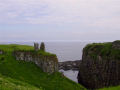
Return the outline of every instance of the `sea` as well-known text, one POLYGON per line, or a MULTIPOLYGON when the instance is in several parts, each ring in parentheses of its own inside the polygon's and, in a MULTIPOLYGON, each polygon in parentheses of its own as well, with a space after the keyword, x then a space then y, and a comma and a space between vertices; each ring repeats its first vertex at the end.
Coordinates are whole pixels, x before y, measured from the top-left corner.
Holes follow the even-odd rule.
MULTIPOLYGON (((81 42, 77 41, 79 42, 43 42, 45 43, 46 51, 52 53, 56 54, 58 58, 59 62, 70 61, 81 60, 82 58, 82 51, 85 46, 89 43, 93 43, 91 42, 81 42)), ((60 70, 60 72, 61 72, 67 77, 72 80, 76 82, 78 82, 77 78, 78 72, 79 71, 75 71, 69 70, 68 71, 60 70)), ((6 42, 8 43, 4 42, 1 42, 0 44, 18 44, 25 45, 29 45, 33 46, 34 44, 34 42, 6 42)), ((40 43, 42 42, 37 42, 40 43)))

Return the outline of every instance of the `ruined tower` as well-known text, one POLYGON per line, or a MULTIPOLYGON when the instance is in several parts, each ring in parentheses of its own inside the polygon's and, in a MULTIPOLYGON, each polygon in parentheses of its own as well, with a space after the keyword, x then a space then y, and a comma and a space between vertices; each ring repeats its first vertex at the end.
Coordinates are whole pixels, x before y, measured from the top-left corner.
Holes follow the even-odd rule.
POLYGON ((40 50, 45 51, 45 45, 43 41, 40 46, 40 50))
POLYGON ((39 44, 38 43, 34 43, 34 50, 37 51, 39 50, 39 44))

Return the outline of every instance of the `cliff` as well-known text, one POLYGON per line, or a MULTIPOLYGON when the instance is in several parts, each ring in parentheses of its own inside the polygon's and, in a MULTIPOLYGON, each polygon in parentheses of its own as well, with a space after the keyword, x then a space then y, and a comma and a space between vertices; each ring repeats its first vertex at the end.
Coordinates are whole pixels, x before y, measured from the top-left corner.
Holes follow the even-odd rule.
POLYGON ((87 88, 91 89, 95 89, 100 88, 112 86, 120 85, 120 41, 116 41, 112 43, 98 43, 98 44, 96 43, 87 45, 83 50, 82 63, 81 61, 78 77, 78 82, 83 85, 87 88))
POLYGON ((58 70, 58 60, 56 55, 47 53, 46 52, 38 51, 24 51, 20 50, 18 51, 14 51, 14 55, 17 61, 18 60, 23 60, 29 62, 31 62, 29 61, 33 62, 38 66, 45 72, 50 73, 57 72, 58 70))

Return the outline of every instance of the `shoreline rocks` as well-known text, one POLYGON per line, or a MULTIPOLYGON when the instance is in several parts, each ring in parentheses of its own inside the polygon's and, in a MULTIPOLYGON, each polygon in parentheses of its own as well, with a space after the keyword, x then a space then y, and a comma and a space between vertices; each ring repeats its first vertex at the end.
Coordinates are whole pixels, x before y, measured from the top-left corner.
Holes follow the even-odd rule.
POLYGON ((75 61, 71 61, 59 62, 59 70, 63 69, 63 70, 67 71, 68 70, 78 71, 79 69, 79 65, 80 67, 81 60, 77 60, 75 61))

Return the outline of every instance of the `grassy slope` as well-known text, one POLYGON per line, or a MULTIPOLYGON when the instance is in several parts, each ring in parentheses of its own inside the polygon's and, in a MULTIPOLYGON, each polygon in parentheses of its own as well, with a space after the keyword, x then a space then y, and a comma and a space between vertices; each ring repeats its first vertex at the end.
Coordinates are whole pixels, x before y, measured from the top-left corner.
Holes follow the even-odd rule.
POLYGON ((120 86, 115 86, 117 87, 112 87, 100 89, 98 90, 120 90, 120 86))
POLYGON ((1 74, 0 76, 0 90, 44 90, 42 88, 38 88, 36 87, 21 81, 14 79, 2 76, 1 74))
MULTIPOLYGON (((30 62, 19 61, 15 60, 15 59, 12 55, 12 51, 15 49, 29 50, 33 50, 33 47, 29 46, 21 45, 0 45, 0 49, 4 50, 5 51, 5 55, 0 55, 0 74, 5 77, 10 78, 17 81, 17 80, 20 81, 25 82, 23 83, 28 83, 28 87, 29 85, 33 85, 29 87, 32 88, 30 87, 42 88, 44 90, 84 90, 84 88, 80 85, 70 80, 63 76, 58 72, 51 75, 48 74, 43 72, 40 68, 35 65, 34 63, 30 62), (4 58, 4 60, 1 59, 4 58)), ((5 89, 5 90, 9 90, 8 89, 5 89)), ((9 89, 10 90, 11 90, 13 89, 9 89)), ((1 82, 0 84, 1 86, 1 82)), ((34 88, 33 90, 35 90, 34 88)))

